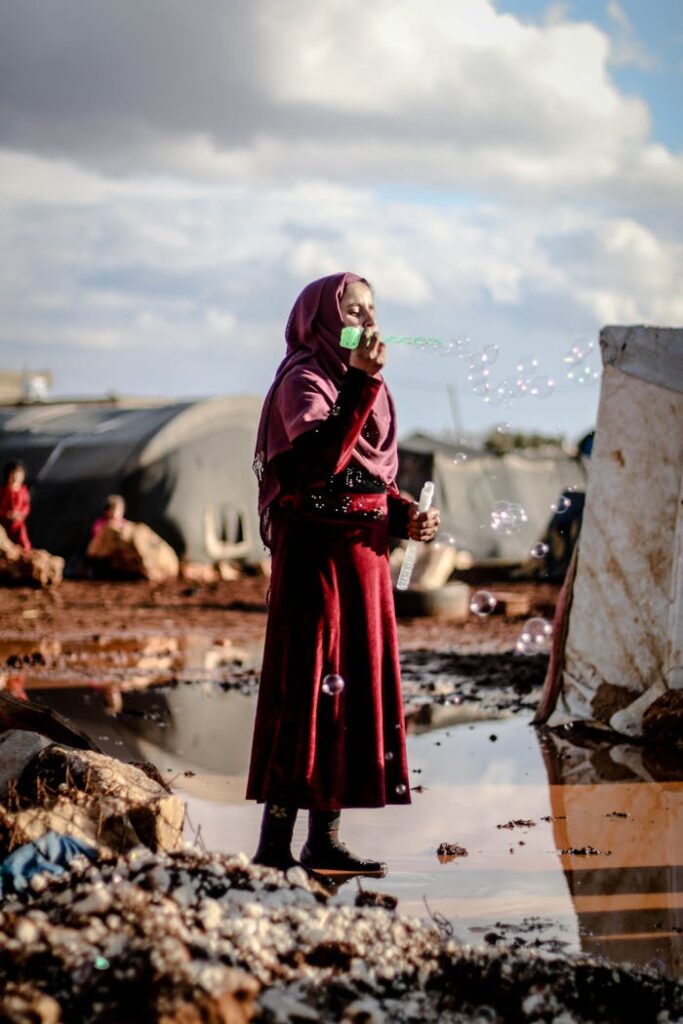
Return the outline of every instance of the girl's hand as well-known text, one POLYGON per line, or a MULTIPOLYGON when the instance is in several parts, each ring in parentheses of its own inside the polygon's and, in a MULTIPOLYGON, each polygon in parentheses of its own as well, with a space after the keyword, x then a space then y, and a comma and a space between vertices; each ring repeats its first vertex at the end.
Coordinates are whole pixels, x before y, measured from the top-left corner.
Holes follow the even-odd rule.
POLYGON ((437 509, 431 508, 426 512, 420 513, 418 504, 414 503, 408 514, 408 525, 409 539, 424 542, 431 542, 434 538, 440 526, 440 514, 437 509))
POLYGON ((351 352, 349 365, 355 368, 360 369, 373 376, 380 372, 385 363, 386 357, 386 347, 381 339, 378 327, 365 328, 358 347, 351 352))

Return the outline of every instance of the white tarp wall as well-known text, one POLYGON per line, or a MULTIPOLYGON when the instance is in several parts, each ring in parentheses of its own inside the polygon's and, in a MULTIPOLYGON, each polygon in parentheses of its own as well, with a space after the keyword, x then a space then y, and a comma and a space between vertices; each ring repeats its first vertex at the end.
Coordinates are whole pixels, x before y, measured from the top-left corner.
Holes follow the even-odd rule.
POLYGON ((586 469, 579 460, 562 455, 543 457, 536 454, 508 454, 502 457, 490 455, 475 456, 462 463, 455 463, 451 457, 437 451, 434 458, 435 503, 440 508, 442 519, 452 530, 457 548, 471 553, 476 562, 494 559, 512 563, 528 561, 531 546, 544 535, 552 514, 551 507, 563 491, 569 488, 584 490, 586 485, 586 469), (520 503, 527 515, 527 521, 520 530, 510 535, 494 532, 491 527, 491 511, 498 500, 520 503))
POLYGON ((605 327, 600 338, 604 368, 595 440, 592 454, 559 697, 548 724, 553 726, 576 720, 597 720, 631 736, 641 734, 643 712, 668 688, 683 688, 683 330, 645 327, 605 327))

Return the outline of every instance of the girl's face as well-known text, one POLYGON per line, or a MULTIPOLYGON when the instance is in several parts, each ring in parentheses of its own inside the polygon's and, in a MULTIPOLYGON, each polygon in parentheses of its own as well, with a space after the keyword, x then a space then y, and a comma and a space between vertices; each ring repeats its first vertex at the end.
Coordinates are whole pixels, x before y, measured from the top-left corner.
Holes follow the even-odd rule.
POLYGON ((340 300, 340 307, 342 318, 342 324, 346 326, 367 328, 375 326, 375 311, 372 291, 367 284, 357 281, 347 285, 340 300))
POLYGON ((17 468, 10 473, 7 481, 10 489, 17 490, 21 487, 25 479, 25 473, 23 469, 17 468))

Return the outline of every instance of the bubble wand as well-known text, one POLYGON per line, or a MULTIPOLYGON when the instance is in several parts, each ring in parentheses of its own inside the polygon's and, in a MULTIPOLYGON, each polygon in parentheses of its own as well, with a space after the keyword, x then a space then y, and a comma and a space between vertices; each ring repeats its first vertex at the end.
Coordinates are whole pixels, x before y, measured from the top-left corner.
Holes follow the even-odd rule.
MULTIPOLYGON (((405 591, 408 588, 418 552, 421 542, 410 539, 408 543, 399 575, 397 585, 397 590, 405 591)), ((433 500, 434 490, 434 483, 431 481, 427 481, 422 488, 419 500, 418 509, 418 513, 426 513, 429 509, 433 500)))
MULTIPOLYGON (((382 337, 383 343, 412 345, 422 347, 426 347, 441 348, 445 347, 445 343, 435 338, 423 337, 395 336, 382 337)), ((340 344, 341 347, 351 350, 357 349, 360 343, 363 333, 363 328, 347 326, 341 329, 340 344)))

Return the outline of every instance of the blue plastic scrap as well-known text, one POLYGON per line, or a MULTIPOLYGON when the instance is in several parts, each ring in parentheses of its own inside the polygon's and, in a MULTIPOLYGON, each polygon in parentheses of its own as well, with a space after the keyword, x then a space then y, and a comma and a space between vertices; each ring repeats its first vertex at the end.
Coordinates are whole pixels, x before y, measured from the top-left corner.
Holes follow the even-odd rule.
POLYGON ((83 855, 92 860, 96 855, 96 849, 72 836, 61 834, 53 830, 46 833, 38 839, 22 845, 9 854, 0 865, 0 898, 11 892, 21 892, 27 889, 31 878, 37 874, 44 872, 55 874, 61 874, 75 857, 83 855))

